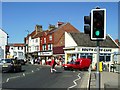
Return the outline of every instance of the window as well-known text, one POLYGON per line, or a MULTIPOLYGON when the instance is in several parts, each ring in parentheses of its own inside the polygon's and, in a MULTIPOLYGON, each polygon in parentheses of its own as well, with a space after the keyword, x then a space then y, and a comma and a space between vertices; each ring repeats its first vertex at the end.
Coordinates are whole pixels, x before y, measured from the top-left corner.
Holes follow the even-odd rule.
POLYGON ((35 50, 38 51, 39 50, 39 46, 35 46, 35 50))
POLYGON ((46 50, 46 45, 43 45, 42 48, 42 50, 46 50))
POLYGON ((76 65, 79 65, 81 63, 79 62, 75 62, 76 65))
POLYGON ((17 56, 17 52, 13 52, 14 56, 17 56))
POLYGON ((81 53, 79 57, 82 58, 87 58, 91 59, 91 64, 92 62, 93 57, 92 59, 93 55, 92 53, 81 53))
POLYGON ((105 61, 105 57, 104 56, 100 56, 100 62, 103 61, 105 61))
POLYGON ((38 39, 36 39, 36 44, 38 41, 38 39))
POLYGON ((23 52, 18 52, 19 57, 22 56, 23 56, 23 52))
POLYGON ((46 38, 44 38, 44 43, 46 43, 46 38))
POLYGON ((52 50, 52 44, 48 44, 48 50, 52 50))
POLYGON ((110 56, 106 56, 106 62, 110 61, 110 56))
POLYGON ((109 62, 111 58, 111 55, 109 54, 100 54, 100 61, 107 62, 109 62))
POLYGON ((49 38, 50 41, 52 41, 52 35, 50 35, 49 38))

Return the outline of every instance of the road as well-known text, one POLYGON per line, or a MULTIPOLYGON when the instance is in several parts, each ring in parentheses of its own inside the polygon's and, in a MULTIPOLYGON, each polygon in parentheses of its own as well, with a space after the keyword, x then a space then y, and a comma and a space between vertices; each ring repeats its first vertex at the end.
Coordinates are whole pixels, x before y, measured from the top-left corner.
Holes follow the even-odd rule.
POLYGON ((2 86, 3 90, 8 89, 15 89, 15 90, 20 88, 21 90, 21 88, 30 89, 30 88, 34 89, 39 88, 37 89, 44 88, 63 88, 67 90, 69 88, 78 88, 80 85, 80 81, 82 77, 83 73, 79 71, 64 71, 61 67, 57 67, 57 72, 55 73, 50 73, 50 66, 46 66, 34 65, 27 65, 23 66, 23 71, 18 73, 3 73, 2 76, 2 82, 3 80, 2 86))

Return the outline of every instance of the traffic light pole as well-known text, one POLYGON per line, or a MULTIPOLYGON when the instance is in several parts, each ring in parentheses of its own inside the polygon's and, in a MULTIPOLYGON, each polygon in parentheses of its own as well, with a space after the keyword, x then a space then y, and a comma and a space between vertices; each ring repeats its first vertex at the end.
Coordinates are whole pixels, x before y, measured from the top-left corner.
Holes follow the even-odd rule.
POLYGON ((99 65, 99 58, 100 50, 99 52, 100 46, 99 45, 99 41, 97 39, 97 66, 96 79, 96 86, 97 90, 100 90, 100 78, 99 65))

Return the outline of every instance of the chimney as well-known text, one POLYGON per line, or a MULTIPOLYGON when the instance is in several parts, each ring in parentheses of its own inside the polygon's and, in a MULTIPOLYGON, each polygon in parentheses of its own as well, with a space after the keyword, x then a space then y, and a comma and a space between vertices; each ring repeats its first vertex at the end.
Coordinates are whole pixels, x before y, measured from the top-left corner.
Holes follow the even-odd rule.
POLYGON ((64 22, 58 22, 57 25, 58 27, 64 24, 64 22))
POLYGON ((42 32, 42 25, 37 25, 35 26, 36 34, 39 32, 42 32))
POLYGON ((56 28, 55 25, 52 25, 50 23, 48 29, 51 30, 56 28))

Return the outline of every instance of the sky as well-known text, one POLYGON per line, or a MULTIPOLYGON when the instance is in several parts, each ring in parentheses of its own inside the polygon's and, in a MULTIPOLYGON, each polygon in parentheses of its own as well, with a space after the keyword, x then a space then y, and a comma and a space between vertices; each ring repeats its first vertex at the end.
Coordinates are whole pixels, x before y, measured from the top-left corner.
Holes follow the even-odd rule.
POLYGON ((28 35, 27 29, 30 33, 35 30, 35 25, 37 24, 42 25, 44 30, 48 29, 48 25, 51 24, 56 25, 58 21, 67 22, 69 22, 76 28, 81 32, 84 32, 84 16, 88 16, 89 15, 91 10, 97 6, 98 6, 101 8, 105 8, 106 10, 106 16, 107 20, 106 29, 107 34, 109 34, 111 35, 113 39, 118 39, 118 2, 2 2, 2 29, 8 33, 9 37, 9 43, 23 43, 24 41, 24 37, 28 35))

